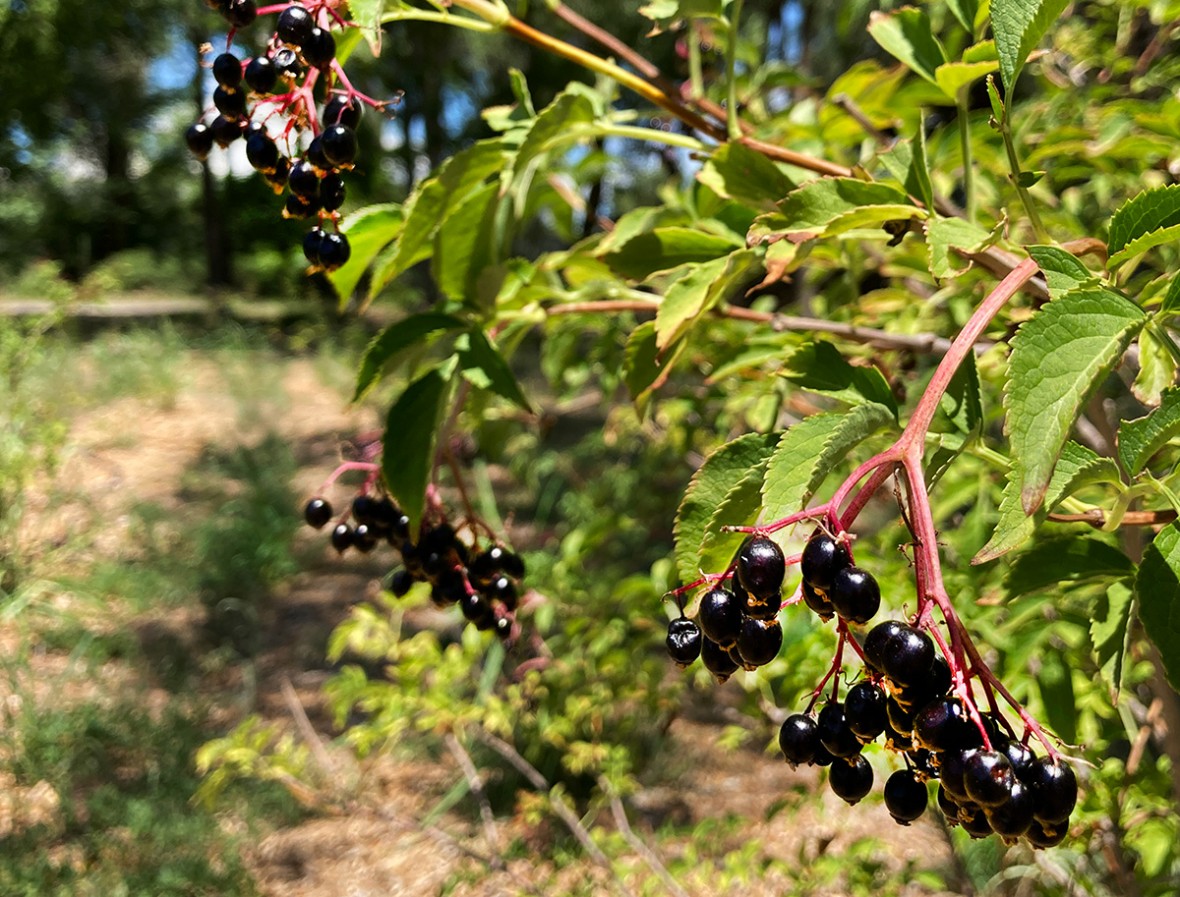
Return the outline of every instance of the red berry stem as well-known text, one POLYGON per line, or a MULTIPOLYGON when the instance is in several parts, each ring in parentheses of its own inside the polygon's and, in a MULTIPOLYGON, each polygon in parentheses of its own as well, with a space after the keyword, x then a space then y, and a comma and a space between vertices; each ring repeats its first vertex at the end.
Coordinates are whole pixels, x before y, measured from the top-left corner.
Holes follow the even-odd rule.
POLYGON ((366 471, 368 475, 363 485, 362 490, 367 492, 376 481, 380 471, 379 465, 373 462, 351 461, 340 464, 326 480, 320 486, 316 494, 324 494, 329 487, 342 475, 347 472, 359 470, 366 471))

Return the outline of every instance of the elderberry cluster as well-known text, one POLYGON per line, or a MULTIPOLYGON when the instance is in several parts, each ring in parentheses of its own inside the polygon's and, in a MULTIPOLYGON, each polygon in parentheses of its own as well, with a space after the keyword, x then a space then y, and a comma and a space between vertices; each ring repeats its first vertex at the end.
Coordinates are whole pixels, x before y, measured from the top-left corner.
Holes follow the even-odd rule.
MULTIPOLYGON (((412 540, 409 517, 388 497, 363 494, 354 498, 349 515, 337 522, 330 534, 331 545, 341 554, 353 547, 363 553, 371 552, 384 540, 400 553, 402 564, 392 573, 390 589, 398 598, 405 596, 416 582, 430 583, 432 602, 440 608, 458 604, 463 617, 480 630, 493 630, 502 641, 513 638, 520 583, 525 573, 523 559, 498 544, 473 552, 446 520, 431 523, 423 522, 417 542, 412 540)), ((326 499, 316 496, 304 508, 304 521, 320 530, 332 519, 333 509, 326 499)))
MULTIPOLYGON (((282 215, 287 218, 319 220, 304 236, 302 248, 312 271, 333 271, 350 258, 348 238, 337 230, 346 193, 342 172, 353 169, 358 149, 356 132, 365 99, 343 80, 344 90, 333 87, 341 72, 335 64, 336 41, 331 28, 346 25, 327 0, 309 0, 308 4, 288 3, 278 15, 275 29, 264 53, 244 60, 228 50, 214 57, 211 67, 217 85, 213 95, 213 109, 187 129, 184 139, 195 157, 205 161, 215 145, 226 149, 237 139, 244 139, 248 161, 280 195, 286 193, 282 215), (312 135, 302 150, 304 134, 312 135)), ((207 6, 220 12, 234 31, 251 24, 258 14, 254 0, 205 0, 207 6)))

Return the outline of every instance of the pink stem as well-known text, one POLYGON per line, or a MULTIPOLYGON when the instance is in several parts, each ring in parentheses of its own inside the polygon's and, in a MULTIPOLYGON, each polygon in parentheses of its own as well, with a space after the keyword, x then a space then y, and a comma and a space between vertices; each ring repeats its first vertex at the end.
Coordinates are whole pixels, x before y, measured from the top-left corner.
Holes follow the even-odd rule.
POLYGON ((370 462, 354 462, 343 462, 320 486, 316 494, 322 494, 344 473, 356 470, 365 470, 368 474, 365 483, 365 487, 371 486, 379 474, 380 468, 378 464, 370 462))

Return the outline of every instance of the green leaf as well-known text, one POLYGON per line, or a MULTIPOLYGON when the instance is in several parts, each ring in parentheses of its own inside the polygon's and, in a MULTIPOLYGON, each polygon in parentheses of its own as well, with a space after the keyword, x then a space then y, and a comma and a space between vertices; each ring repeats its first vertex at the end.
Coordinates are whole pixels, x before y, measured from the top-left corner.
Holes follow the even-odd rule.
POLYGON ((1180 225, 1180 184, 1170 184, 1137 194, 1121 206, 1112 216, 1108 241, 1108 269, 1150 247, 1176 238, 1175 226, 1180 225))
POLYGON ((1029 54, 1039 43, 1051 24, 1056 20, 1068 4, 1069 0, 992 0, 990 9, 993 31, 1000 63, 1000 70, 1006 97, 1011 99, 1016 80, 1026 61, 1029 54))
POLYGON ((933 207, 933 189, 931 183, 927 160, 924 122, 919 122, 916 133, 911 146, 911 160, 906 179, 904 183, 907 191, 922 202, 928 209, 933 207))
POLYGON ((385 10, 386 0, 349 0, 349 19, 356 24, 371 48, 374 57, 379 57, 381 49, 381 20, 385 10))
POLYGON ((1045 278, 1051 297, 1056 298, 1062 294, 1084 286, 1094 286, 1098 281, 1097 276, 1088 270, 1078 258, 1058 247, 1036 245, 1027 247, 1029 254, 1037 264, 1045 278))
POLYGON ((997 70, 999 61, 982 61, 973 63, 961 62, 953 62, 938 66, 934 73, 936 82, 945 94, 952 99, 957 99, 960 91, 977 80, 997 70))
POLYGON ((383 329, 367 346, 358 369, 357 382, 351 402, 357 402, 379 381, 385 368, 397 355, 410 348, 422 345, 430 335, 443 331, 457 330, 465 326, 461 320, 453 316, 439 313, 423 313, 400 320, 383 329))
POLYGON ((1154 454, 1180 432, 1180 388, 1164 391, 1160 406, 1142 418, 1121 423, 1117 437, 1118 455, 1125 469, 1133 477, 1139 473, 1154 454))
POLYGON ((1134 571, 1134 565, 1122 551, 1095 537, 1070 536, 1042 541, 1016 558, 1005 579, 1005 588, 1010 598, 1047 589, 1060 583, 1075 583, 1097 578, 1126 576, 1134 571))
POLYGON ((1157 648, 1167 677, 1173 688, 1180 690, 1180 530, 1174 522, 1160 530, 1146 552, 1135 580, 1138 614, 1147 635, 1157 648))
POLYGON ((872 12, 867 30, 879 45, 913 71, 932 83, 936 84, 935 69, 948 61, 945 51, 933 34, 931 23, 925 11, 911 7, 904 7, 892 13, 872 12))
POLYGON ((761 261, 755 250, 743 249, 724 257, 690 267, 688 273, 669 285, 658 307, 656 321, 657 345, 662 351, 686 333, 699 317, 736 289, 747 282, 751 273, 761 261))
POLYGON ((379 251, 395 238, 401 230, 403 220, 401 206, 394 204, 381 204, 366 207, 350 214, 341 228, 348 237, 351 254, 347 263, 328 275, 328 279, 335 291, 342 306, 347 303, 364 272, 373 261, 379 251))
POLYGON ((965 30, 970 34, 974 32, 974 25, 979 7, 978 0, 948 0, 948 6, 952 13, 965 30))
POLYGON ((1160 404, 1164 390, 1175 384, 1177 369, 1176 358, 1165 343, 1166 336, 1162 338, 1157 334, 1154 326, 1148 325, 1140 334, 1138 343, 1140 368, 1132 385, 1132 392, 1139 401, 1152 408, 1160 404))
POLYGON ((1164 299, 1161 304, 1160 313, 1169 315, 1173 314, 1180 313, 1180 274, 1177 274, 1171 281, 1164 299))
POLYGON ((704 184, 720 196, 763 211, 770 211, 796 186, 779 168, 763 154, 747 147, 743 143, 731 142, 720 145, 710 157, 697 175, 697 180, 704 184))
POLYGON ((592 123, 596 114, 596 104, 602 102, 592 88, 579 82, 572 82, 547 106, 534 119, 512 162, 513 169, 517 172, 522 172, 531 164, 549 151, 554 141, 563 138, 574 126, 592 123))
POLYGON ((1006 430, 1010 437, 1014 466, 1021 482, 1021 503, 1026 512, 1031 513, 1041 504, 1058 455, 1085 400, 1116 365, 1129 344, 1148 319, 1132 302, 1109 290, 1091 288, 1070 292, 1050 302, 1021 327, 1013 340, 1008 366, 1009 380, 1005 394, 1007 411, 1006 430))
POLYGON ((1088 448, 1072 441, 1065 444, 1049 485, 1043 505, 1032 516, 1025 513, 1020 496, 1020 481, 1011 470, 999 506, 999 516, 993 536, 971 561, 973 565, 984 563, 999 557, 1027 542, 1048 514, 1059 502, 1086 486, 1101 483, 1122 484, 1119 470, 1112 460, 1098 455, 1088 448))
POLYGON ((867 206, 880 205, 902 205, 914 209, 905 192, 891 185, 877 182, 871 183, 852 178, 839 178, 825 177, 808 182, 788 195, 778 206, 785 219, 783 233, 821 231, 832 221, 845 214, 858 211, 867 206))
POLYGON ((783 433, 768 466, 761 492, 764 518, 769 521, 780 519, 803 508, 833 468, 858 444, 877 430, 896 421, 890 407, 869 402, 846 411, 815 414, 795 424, 783 433))
POLYGON ((961 435, 967 436, 974 435, 981 425, 983 417, 981 387, 974 355, 969 353, 963 364, 957 369, 940 400, 939 406, 942 413, 961 435))
POLYGON ((1069 745, 1077 741, 1077 716, 1076 703, 1072 681, 1072 668, 1062 652, 1046 650, 1040 654, 1040 668, 1036 678, 1049 728, 1069 745))
POLYGON ((699 550, 713 514, 726 495, 752 468, 765 463, 773 451, 780 436, 778 432, 769 434, 747 434, 721 446, 710 455, 692 477, 677 512, 674 528, 675 554, 678 574, 684 583, 697 580, 701 569, 699 550))
POLYGON ((655 321, 645 321, 633 330, 624 349, 624 382, 640 416, 646 413, 651 394, 663 384, 686 345, 683 341, 677 342, 670 352, 661 357, 657 341, 655 321))
POLYGON ((412 535, 416 538, 425 505, 425 492, 433 470, 437 437, 446 410, 453 364, 449 363, 431 370, 407 387, 390 409, 382 442, 383 448, 381 470, 386 487, 410 520, 412 535))
POLYGON ((1125 656, 1129 647, 1130 629, 1129 623, 1134 606, 1134 591, 1125 582, 1117 582, 1110 585, 1094 608, 1089 629, 1091 644, 1103 678, 1112 694, 1116 699, 1121 687, 1125 656))
POLYGON ((874 367, 856 367, 847 362, 832 343, 824 341, 815 341, 804 344, 786 361, 780 374, 805 389, 828 394, 843 401, 855 404, 872 401, 890 408, 896 417, 897 411, 896 400, 884 376, 874 367))
POLYGON ((442 221, 435 235, 431 263, 432 274, 441 291, 451 300, 471 304, 476 298, 476 282, 480 274, 495 261, 495 218, 499 185, 493 182, 482 185, 456 205, 453 212, 442 221))
POLYGON ((488 390, 506 399, 526 411, 533 411, 519 386, 518 381, 500 352, 489 340, 486 334, 480 329, 473 329, 461 335, 455 344, 460 370, 465 379, 478 388, 488 390))
POLYGON ((637 234, 603 256, 603 260, 620 276, 641 280, 657 272, 670 270, 681 265, 721 261, 739 245, 728 237, 685 226, 665 226, 637 234))
POLYGON ((928 221, 926 225, 927 242, 929 247, 930 269, 932 276, 938 279, 958 276, 967 270, 971 263, 954 251, 976 252, 990 242, 991 236, 986 230, 963 219, 955 218, 936 218, 928 221))
POLYGON ((699 547, 699 568, 706 572, 719 572, 725 569, 746 537, 743 533, 724 532, 722 527, 750 525, 754 523, 761 507, 761 489, 767 461, 763 460, 747 470, 741 478, 726 494, 711 516, 699 547))

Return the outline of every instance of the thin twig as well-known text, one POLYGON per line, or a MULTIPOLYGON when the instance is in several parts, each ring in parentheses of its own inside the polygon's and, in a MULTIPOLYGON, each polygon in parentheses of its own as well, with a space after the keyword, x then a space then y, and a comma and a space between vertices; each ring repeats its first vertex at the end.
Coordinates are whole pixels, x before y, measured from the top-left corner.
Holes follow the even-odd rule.
MULTIPOLYGON (((1153 526, 1162 525, 1175 521, 1178 516, 1177 511, 1172 509, 1150 511, 1131 511, 1124 513, 1120 520, 1120 526, 1153 526)), ((1048 513, 1048 519, 1055 522, 1078 522, 1085 523, 1099 529, 1103 528, 1106 523, 1106 515, 1102 509, 1092 509, 1085 512, 1073 514, 1067 513, 1048 513)))
MULTIPOLYGON (((469 754, 453 734, 448 733, 444 740, 448 749, 455 758, 467 781, 472 793, 476 797, 479 807, 486 838, 494 854, 498 854, 501 844, 493 812, 484 787, 483 780, 469 754)), ((497 855, 494 860, 503 868, 503 860, 497 855)))
POLYGON ((617 827, 626 841, 648 866, 663 882, 669 891, 679 897, 688 897, 688 893, 678 883, 651 848, 635 833, 631 827, 622 801, 604 777, 600 777, 599 784, 608 797, 613 817, 617 827))
POLYGON ((301 702, 288 677, 283 676, 280 681, 280 690, 286 704, 302 737, 308 746, 312 756, 329 784, 337 788, 342 786, 337 780, 343 771, 339 762, 328 754, 321 738, 310 721, 301 702))

